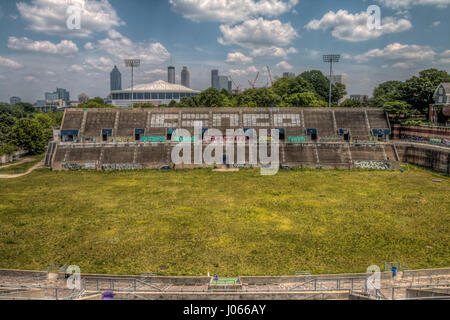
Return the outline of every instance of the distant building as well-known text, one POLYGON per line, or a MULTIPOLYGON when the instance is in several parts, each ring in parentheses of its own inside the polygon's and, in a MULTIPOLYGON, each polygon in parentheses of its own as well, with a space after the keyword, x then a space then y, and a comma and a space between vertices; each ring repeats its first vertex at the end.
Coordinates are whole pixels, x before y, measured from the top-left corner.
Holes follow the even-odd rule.
POLYGON ((223 89, 229 90, 229 78, 226 76, 218 76, 218 81, 219 85, 217 89, 220 91, 223 89))
POLYGON ((289 72, 284 72, 283 75, 283 77, 294 78, 295 78, 295 73, 289 72))
POLYGON ((435 104, 442 105, 450 105, 450 82, 446 82, 448 83, 441 83, 435 91, 434 95, 433 96, 435 104))
POLYGON ((429 113, 429 120, 436 124, 443 124, 447 126, 450 125, 450 82, 445 83, 441 83, 437 88, 434 93, 433 97, 435 104, 430 106, 429 113))
POLYGON ((175 84, 175 67, 171 66, 169 66, 168 69, 168 83, 173 84, 175 84))
POLYGON ((45 99, 47 103, 48 104, 53 101, 60 100, 64 101, 65 105, 68 105, 70 102, 70 95, 68 91, 64 89, 60 88, 57 88, 55 92, 51 93, 47 92, 45 94, 45 99))
POLYGON ((183 67, 183 69, 181 73, 181 85, 185 87, 190 88, 190 72, 189 72, 187 67, 183 67))
POLYGON ((58 98, 58 94, 56 93, 52 93, 46 92, 45 95, 45 101, 50 101, 57 100, 58 98))
POLYGON ((55 106, 50 106, 45 105, 41 106, 34 106, 34 108, 35 108, 37 112, 49 112, 56 111, 58 108, 55 106))
POLYGON ((121 80, 122 80, 121 74, 116 65, 114 67, 110 74, 110 87, 111 91, 117 90, 121 90, 122 88, 122 84, 121 80))
MULTIPOLYGON (((188 97, 197 96, 201 93, 181 85, 173 84, 160 80, 147 84, 141 84, 135 85, 133 89, 134 101, 135 104, 144 103, 151 103, 156 106, 163 104, 168 105, 173 100, 180 103, 181 98, 188 97)), ((123 90, 111 92, 112 105, 120 107, 128 107, 131 103, 131 88, 123 90)))
POLYGON ((46 105, 55 107, 60 108, 64 107, 70 104, 70 102, 68 103, 65 101, 61 99, 55 99, 57 100, 47 101, 46 100, 46 105))
POLYGON ((213 70, 211 70, 211 87, 219 90, 219 71, 215 69, 213 70))
POLYGON ((230 81, 232 80, 228 81, 228 90, 231 94, 232 92, 232 81, 230 81))
POLYGON ((19 97, 14 96, 10 98, 10 105, 13 106, 16 104, 21 102, 21 98, 19 97))
POLYGON ((70 95, 68 91, 64 89, 60 88, 58 88, 57 87, 56 92, 58 95, 58 99, 60 99, 67 103, 68 105, 70 102, 70 95))
MULTIPOLYGON (((78 100, 80 103, 87 102, 89 99, 88 95, 84 93, 83 93, 78 96, 78 100)), ((120 90, 122 89, 117 89, 120 90)))
POLYGON ((366 105, 369 98, 368 95, 350 95, 350 99, 354 100, 358 100, 364 105, 366 105))

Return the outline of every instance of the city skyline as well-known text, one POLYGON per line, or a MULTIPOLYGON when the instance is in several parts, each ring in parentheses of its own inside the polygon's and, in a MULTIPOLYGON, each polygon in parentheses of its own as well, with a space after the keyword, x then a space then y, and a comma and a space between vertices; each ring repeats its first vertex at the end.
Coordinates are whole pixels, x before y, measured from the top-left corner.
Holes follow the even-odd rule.
MULTIPOLYGON (((260 72, 257 87, 266 86, 269 80, 265 67, 270 66, 274 76, 281 76, 285 71, 300 74, 304 71, 316 69, 327 75, 327 66, 322 62, 321 54, 342 53, 342 61, 336 66, 335 74, 346 74, 348 78, 348 94, 371 94, 376 85, 386 80, 406 80, 423 69, 435 67, 449 72, 450 60, 448 33, 448 0, 414 1, 410 0, 399 2, 389 0, 359 1, 304 1, 300 0, 246 1, 225 2, 212 5, 210 0, 189 1, 179 0, 142 2, 138 1, 72 1, 73 5, 81 4, 81 28, 77 30, 66 29, 68 0, 52 0, 52 10, 46 10, 47 1, 42 0, 2 1, 0 8, 0 101, 8 101, 13 96, 21 97, 23 101, 35 102, 50 88, 61 86, 76 96, 84 91, 90 96, 106 97, 109 93, 109 74, 115 64, 122 72, 123 84, 130 83, 130 72, 123 67, 123 58, 140 58, 144 63, 136 72, 135 84, 146 83, 167 78, 167 66, 172 65, 179 71, 185 66, 189 67, 191 88, 202 91, 210 86, 212 69, 218 69, 222 75, 230 75, 243 88, 260 72), (367 7, 372 4, 379 5, 382 18, 381 29, 370 30, 366 27, 368 16, 367 7)), ((176 74, 176 83, 181 83, 181 71, 176 74)))

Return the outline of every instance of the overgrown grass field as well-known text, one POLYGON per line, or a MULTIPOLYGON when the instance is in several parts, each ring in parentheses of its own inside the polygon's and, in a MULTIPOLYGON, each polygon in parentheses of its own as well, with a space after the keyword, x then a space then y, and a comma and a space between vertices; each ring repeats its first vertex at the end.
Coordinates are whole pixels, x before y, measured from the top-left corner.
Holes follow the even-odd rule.
POLYGON ((279 172, 276 176, 260 176, 259 170, 244 169, 237 173, 212 172, 208 169, 164 172, 150 170, 127 172, 51 172, 44 168, 18 179, 0 181, 0 267, 37 270, 56 262, 81 266, 81 272, 98 273, 137 274, 143 272, 157 272, 163 275, 195 275, 218 274, 222 276, 251 275, 288 275, 300 270, 323 273, 364 272, 368 266, 375 264, 381 266, 387 261, 398 261, 412 268, 450 267, 450 177, 410 166, 404 173, 397 171, 296 170, 279 172))

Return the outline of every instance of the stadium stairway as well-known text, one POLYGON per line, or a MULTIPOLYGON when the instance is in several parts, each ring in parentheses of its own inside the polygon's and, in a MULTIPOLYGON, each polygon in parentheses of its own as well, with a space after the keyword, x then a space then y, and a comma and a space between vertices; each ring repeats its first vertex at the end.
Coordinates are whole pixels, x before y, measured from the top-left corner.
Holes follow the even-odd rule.
POLYGON ((50 142, 47 149, 44 162, 44 166, 47 167, 51 167, 52 159, 56 149, 57 143, 55 142, 50 142))

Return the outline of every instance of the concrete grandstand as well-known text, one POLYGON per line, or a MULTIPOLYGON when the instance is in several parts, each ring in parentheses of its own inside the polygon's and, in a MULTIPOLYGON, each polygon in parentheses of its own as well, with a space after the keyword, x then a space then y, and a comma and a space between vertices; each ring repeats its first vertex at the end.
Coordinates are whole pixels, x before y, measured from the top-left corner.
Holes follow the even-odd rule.
MULTIPOLYGON (((218 129, 225 133, 227 129, 278 129, 280 136, 280 165, 288 167, 352 168, 356 167, 386 169, 395 167, 397 162, 405 161, 429 167, 442 172, 449 172, 449 148, 431 146, 421 147, 416 144, 398 143, 390 140, 391 130, 387 116, 382 109, 352 108, 266 108, 260 109, 238 108, 182 108, 176 109, 157 108, 132 110, 116 109, 66 109, 60 132, 60 141, 55 142, 47 161, 53 170, 72 169, 124 169, 157 168, 164 166, 173 166, 171 159, 171 151, 176 142, 172 136, 176 128, 187 129, 194 137, 194 122, 201 122, 204 134, 207 129, 218 129)), ((232 164, 239 167, 246 166, 247 162, 239 163, 235 157, 217 165, 232 164)), ((181 168, 202 167, 206 165, 182 165, 181 168)))

